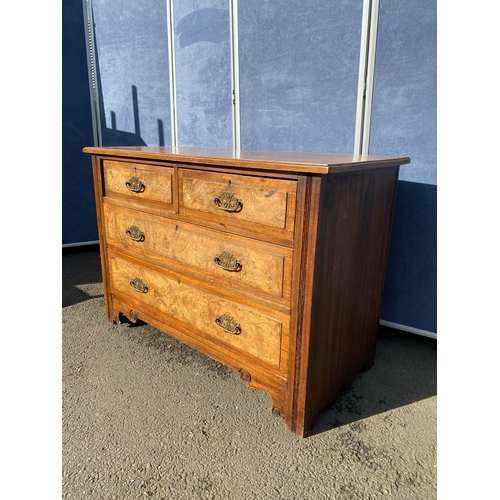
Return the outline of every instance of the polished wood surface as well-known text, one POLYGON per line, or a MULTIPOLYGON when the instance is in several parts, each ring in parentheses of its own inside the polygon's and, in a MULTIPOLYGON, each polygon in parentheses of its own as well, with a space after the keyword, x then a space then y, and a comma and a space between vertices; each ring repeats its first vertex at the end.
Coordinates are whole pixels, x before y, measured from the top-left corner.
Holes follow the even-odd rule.
POLYGON ((378 331, 395 191, 398 174, 398 166, 381 169, 351 172, 340 176, 322 178, 317 216, 318 222, 314 222, 315 244, 310 246, 307 251, 314 247, 314 254, 309 262, 312 279, 310 291, 304 298, 310 313, 309 323, 301 344, 302 354, 298 368, 299 378, 297 391, 296 432, 302 434, 312 427, 314 419, 321 409, 343 391, 360 371, 370 368, 374 358, 378 331))
POLYGON ((162 168, 151 166, 145 166, 140 164, 110 161, 104 161, 104 179, 106 195, 116 195, 128 197, 135 200, 152 201, 156 201, 161 203, 172 204, 172 179, 174 168, 162 168), (133 186, 127 187, 127 183, 132 179, 137 179, 141 184, 140 190, 133 191, 133 186))
POLYGON ((201 165, 232 166, 299 173, 322 174, 360 169, 375 168, 382 166, 395 166, 409 163, 410 159, 406 157, 377 156, 371 155, 301 152, 262 151, 217 149, 188 147, 148 146, 131 146, 127 147, 110 147, 102 148, 90 147, 84 148, 84 152, 101 155, 138 158, 142 159, 170 161, 201 165))
POLYGON ((270 295, 276 297, 282 297, 289 303, 291 292, 291 281, 292 249, 229 234, 225 234, 203 227, 132 210, 106 203, 104 205, 106 237, 109 247, 125 250, 131 253, 140 253, 148 260, 168 266, 186 267, 186 272, 203 274, 206 278, 231 288, 238 288, 248 293, 270 295), (227 269, 216 262, 216 257, 229 253, 239 265, 234 269, 227 269), (140 236, 130 235, 130 228, 136 228, 140 236))
POLYGON ((237 175, 231 175, 220 173, 194 171, 188 169, 179 169, 179 188, 180 212, 192 213, 197 211, 230 220, 236 220, 242 222, 250 222, 292 231, 295 215, 295 200, 296 182, 237 175), (218 207, 213 200, 222 194, 231 192, 241 204, 236 211, 229 211, 218 207))
POLYGON ((287 334, 287 320, 284 324, 280 320, 198 288, 175 274, 171 275, 164 272, 158 272, 146 265, 139 265, 118 257, 112 253, 110 259, 110 270, 112 286, 112 293, 117 292, 155 308, 160 312, 180 322, 215 338, 220 342, 230 345, 276 367, 280 366, 282 330, 287 334), (217 325, 216 319, 224 315, 231 317, 239 326, 239 330, 232 332, 217 325), (136 288, 130 283, 138 277, 146 288, 136 288))
POLYGON ((124 316, 133 322, 141 319, 234 369, 246 385, 267 391, 272 396, 272 413, 283 418, 288 429, 303 437, 311 430, 317 414, 347 386, 360 371, 370 367, 374 359, 399 164, 409 163, 408 157, 381 157, 309 153, 251 152, 181 148, 85 148, 92 156, 107 319, 119 323, 124 316), (140 173, 147 188, 132 193, 127 185, 130 173, 140 173))

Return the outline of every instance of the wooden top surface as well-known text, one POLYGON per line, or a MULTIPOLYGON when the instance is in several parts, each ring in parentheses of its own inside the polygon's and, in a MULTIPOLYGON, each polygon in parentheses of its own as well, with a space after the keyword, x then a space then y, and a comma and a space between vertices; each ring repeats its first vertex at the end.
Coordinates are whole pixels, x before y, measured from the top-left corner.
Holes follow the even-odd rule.
POLYGON ((303 152, 260 151, 220 149, 189 147, 148 146, 134 146, 120 147, 87 147, 83 149, 84 152, 96 155, 153 160, 160 160, 193 164, 236 167, 293 172, 324 174, 373 168, 388 167, 410 163, 410 158, 405 157, 350 154, 303 152))

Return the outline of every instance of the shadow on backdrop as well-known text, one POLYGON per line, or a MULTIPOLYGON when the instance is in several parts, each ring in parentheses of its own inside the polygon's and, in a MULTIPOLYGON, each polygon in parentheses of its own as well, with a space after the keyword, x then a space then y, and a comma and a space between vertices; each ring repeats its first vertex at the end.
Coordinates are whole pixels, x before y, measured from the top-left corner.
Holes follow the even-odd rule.
MULTIPOLYGON (((104 97, 102 90, 101 75, 97 42, 94 48, 96 76, 98 84, 98 97, 100 113, 101 137, 103 146, 148 146, 141 136, 141 132, 138 89, 136 85, 132 85, 131 90, 132 109, 133 113, 134 132, 129 132, 117 129, 117 119, 115 111, 110 110, 111 127, 106 126, 104 97)), ((165 140, 164 123, 162 119, 157 119, 158 133, 158 146, 165 146, 165 140)))

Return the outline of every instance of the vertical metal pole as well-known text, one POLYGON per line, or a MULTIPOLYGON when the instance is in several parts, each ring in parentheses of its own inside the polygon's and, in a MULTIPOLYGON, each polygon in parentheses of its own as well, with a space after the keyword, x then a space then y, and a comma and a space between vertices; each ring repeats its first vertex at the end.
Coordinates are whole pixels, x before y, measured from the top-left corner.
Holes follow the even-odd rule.
POLYGON ((171 135, 171 139, 172 147, 178 147, 177 113, 176 98, 176 82, 175 59, 175 29, 173 0, 166 0, 167 17, 168 47, 169 60, 170 100, 171 135))
POLYGON ((369 46, 367 62, 366 83, 365 110, 364 114, 363 127, 362 154, 368 154, 369 150, 372 104, 373 97, 374 77, 375 67, 376 47, 378 27, 379 7, 379 0, 372 0, 370 20, 369 46))
POLYGON ((363 7, 360 48, 360 55, 358 79, 358 91, 356 117, 354 154, 361 154, 363 134, 363 124, 365 108, 366 80, 366 71, 368 55, 368 51, 370 20, 371 0, 364 0, 363 7))
POLYGON ((365 0, 363 7, 359 72, 358 85, 358 98, 356 116, 355 139, 354 154, 368 154, 369 148, 370 130, 375 64, 376 45, 378 25, 379 5, 379 0, 365 0))
POLYGON ((99 92, 96 60, 95 45, 95 38, 92 5, 92 0, 83 0, 83 11, 85 23, 86 37, 87 59, 89 82, 89 86, 91 105, 91 112, 94 146, 102 146, 102 137, 99 102, 99 92))
POLYGON ((238 35, 238 7, 237 0, 229 0, 230 16, 230 36, 231 58, 231 74, 232 96, 232 113, 233 135, 233 150, 241 150, 240 123, 240 99, 239 76, 239 58, 238 35))

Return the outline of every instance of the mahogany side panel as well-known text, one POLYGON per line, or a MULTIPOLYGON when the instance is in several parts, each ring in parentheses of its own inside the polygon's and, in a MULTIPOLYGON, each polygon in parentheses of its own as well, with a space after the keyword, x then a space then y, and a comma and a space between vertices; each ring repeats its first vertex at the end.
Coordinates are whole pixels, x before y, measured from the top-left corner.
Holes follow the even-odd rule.
POLYGON ((315 252, 314 277, 310 302, 310 328, 302 331, 302 342, 300 368, 301 383, 296 396, 298 403, 295 428, 296 433, 303 436, 309 432, 317 415, 326 405, 334 400, 359 372, 372 366, 374 358, 377 338, 395 195, 399 166, 324 176, 322 181, 315 248, 308 248, 309 255, 315 252))

